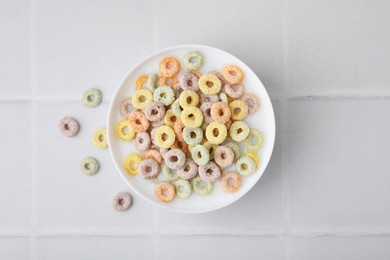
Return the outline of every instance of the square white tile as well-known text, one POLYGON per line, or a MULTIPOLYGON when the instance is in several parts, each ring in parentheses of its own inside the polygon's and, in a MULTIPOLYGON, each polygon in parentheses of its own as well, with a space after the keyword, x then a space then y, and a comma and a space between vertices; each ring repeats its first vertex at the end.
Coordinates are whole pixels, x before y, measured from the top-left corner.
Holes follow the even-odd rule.
POLYGON ((30 227, 31 219, 31 208, 32 186, 31 178, 32 172, 32 147, 31 116, 31 104, 28 102, 0 102, 0 117, 2 124, 0 128, 0 135, 2 139, 0 147, 1 168, 0 195, 0 229, 4 230, 21 229, 25 229, 30 227))
POLYGON ((284 162, 288 177, 291 228, 307 229, 318 228, 328 230, 340 229, 345 230, 370 230, 374 229, 381 230, 390 228, 390 205, 387 199, 390 195, 390 166, 387 158, 390 153, 390 142, 388 137, 390 130, 390 125, 388 121, 390 117, 390 100, 386 99, 358 100, 345 100, 294 100, 287 102, 287 118, 283 143, 284 162))
POLYGON ((0 237, 0 259, 15 260, 24 260, 31 259, 30 254, 30 240, 29 238, 17 237, 0 237))

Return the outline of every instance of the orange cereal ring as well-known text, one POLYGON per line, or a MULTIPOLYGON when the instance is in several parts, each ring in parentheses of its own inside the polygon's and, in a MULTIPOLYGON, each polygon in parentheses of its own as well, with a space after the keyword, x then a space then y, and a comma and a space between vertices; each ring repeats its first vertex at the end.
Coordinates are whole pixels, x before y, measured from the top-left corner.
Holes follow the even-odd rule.
POLYGON ((194 75, 199 78, 203 75, 202 74, 200 71, 191 70, 189 71, 188 72, 194 75))
POLYGON ((175 123, 173 127, 176 135, 177 140, 182 141, 184 141, 183 134, 183 130, 185 127, 183 123, 182 123, 180 119, 176 122, 175 123))
POLYGON ((163 202, 168 202, 172 201, 176 193, 175 188, 175 186, 167 182, 161 182, 157 184, 155 188, 155 194, 157 198, 163 202))
POLYGON ((179 120, 181 119, 177 117, 172 111, 172 109, 168 109, 165 114, 164 119, 164 124, 169 126, 173 128, 175 123, 179 120))
POLYGON ((233 122, 234 121, 230 118, 226 123, 225 121, 225 125, 227 129, 228 130, 229 130, 233 122))
POLYGON ((176 137, 174 130, 170 127, 165 125, 158 127, 155 133, 155 143, 161 148, 172 148, 170 147, 174 144, 176 137))
POLYGON ((209 143, 212 144, 220 144, 226 139, 227 133, 226 125, 215 122, 213 122, 209 124, 206 129, 206 137, 209 143))
POLYGON ((176 140, 174 144, 173 143, 172 148, 179 149, 183 152, 186 153, 190 150, 189 149, 188 144, 184 141, 176 140))
POLYGON ((142 88, 145 83, 147 83, 148 79, 148 76, 144 75, 140 76, 136 81, 136 89, 138 90, 142 88))
POLYGON ((191 106, 184 108, 181 114, 181 120, 185 127, 194 128, 201 126, 203 121, 203 116, 202 112, 199 108, 191 106))
POLYGON ((220 181, 220 185, 222 189, 224 192, 228 192, 230 193, 238 191, 238 190, 241 186, 242 182, 242 178, 241 175, 235 172, 229 172, 227 173, 222 175, 220 181))
POLYGON ((144 159, 154 159, 158 162, 157 163, 161 164, 162 162, 162 157, 159 151, 155 149, 148 149, 145 153, 144 157, 146 158, 144 159))
POLYGON ((211 109, 210 114, 213 120, 218 123, 224 124, 229 121, 229 120, 231 116, 231 112, 229 107, 226 103, 222 102, 215 102, 211 107, 211 109))
POLYGON ((221 82, 217 76, 213 74, 203 74, 199 79, 198 85, 201 91, 205 94, 216 94, 220 92, 222 86, 221 82))
POLYGON ((164 59, 160 62, 159 67, 160 74, 164 77, 171 77, 178 74, 178 73, 180 69, 180 63, 174 58, 170 57, 164 59))
POLYGON ((136 91, 132 97, 132 104, 134 108, 139 109, 145 109, 149 104, 153 102, 153 92, 148 89, 140 89, 136 91))
POLYGON ((240 100, 235 100, 229 103, 229 107, 231 111, 231 118, 234 120, 243 120, 248 114, 248 107, 246 103, 244 101, 240 100))
POLYGON ((150 124, 149 122, 143 113, 138 111, 134 111, 132 112, 131 112, 128 118, 128 121, 132 130, 137 133, 140 132, 144 132, 149 128, 150 124))
POLYGON ((243 71, 238 66, 232 65, 227 65, 229 66, 225 66, 222 70, 222 75, 226 81, 232 84, 236 84, 241 82, 244 76, 243 71))
POLYGON ((165 77, 161 75, 160 74, 159 81, 159 85, 162 86, 168 86, 173 88, 174 86, 178 84, 179 81, 177 77, 175 76, 169 77, 165 77))

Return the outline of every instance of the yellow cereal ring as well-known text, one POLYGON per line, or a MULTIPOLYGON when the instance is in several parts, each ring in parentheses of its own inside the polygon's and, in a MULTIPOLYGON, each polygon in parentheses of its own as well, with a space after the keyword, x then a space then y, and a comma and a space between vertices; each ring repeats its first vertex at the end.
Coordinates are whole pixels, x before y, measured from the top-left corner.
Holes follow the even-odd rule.
POLYGON ((145 109, 149 104, 153 102, 153 93, 148 89, 140 89, 136 91, 132 97, 132 104, 134 108, 139 109, 145 109))
POLYGON ((123 119, 117 123, 116 126, 116 131, 117 135, 120 139, 124 141, 128 141, 132 140, 135 136, 135 133, 132 128, 131 128, 127 119, 123 119))
POLYGON ((181 114, 181 120, 185 127, 194 128, 196 128, 202 125, 203 120, 203 116, 202 112, 199 108, 191 106, 184 108, 181 114))
POLYGON ((148 81, 148 76, 144 75, 142 76, 140 76, 136 81, 136 88, 137 90, 142 89, 143 85, 148 81))
POLYGON ((245 154, 244 155, 249 157, 250 158, 255 162, 256 168, 258 168, 259 164, 259 159, 260 161, 258 154, 256 152, 252 151, 248 150, 250 151, 245 152, 245 154))
POLYGON ((167 77, 163 77, 165 76, 160 75, 159 80, 159 85, 162 86, 169 86, 173 88, 174 86, 178 84, 179 81, 178 80, 177 76, 167 77))
POLYGON ((108 147, 107 137, 107 133, 106 128, 101 128, 96 131, 95 132, 93 136, 93 143, 95 147, 100 149, 104 149, 108 147))
POLYGON ((164 77, 171 77, 177 74, 180 70, 180 63, 174 58, 170 57, 164 59, 160 62, 159 67, 160 74, 164 77))
POLYGON ((197 106, 199 103, 199 96, 195 91, 191 90, 185 90, 180 94, 179 101, 180 106, 183 108, 190 106, 197 106))
POLYGON ((206 129, 206 137, 210 144, 220 144, 226 139, 227 133, 226 125, 215 122, 213 122, 209 124, 206 129))
POLYGON ((125 158, 124 165, 124 166, 126 170, 130 175, 135 176, 138 174, 139 163, 140 164, 142 160, 142 157, 138 154, 130 154, 125 158))
POLYGON ((199 78, 199 80, 198 84, 201 91, 206 94, 216 94, 220 92, 222 84, 221 83, 221 82, 217 76, 213 74, 205 74, 199 78))
POLYGON ((168 109, 165 114, 164 119, 164 124, 171 127, 172 128, 174 128, 175 123, 179 121, 177 120, 180 120, 180 118, 178 118, 175 114, 174 115, 172 109, 168 109))
POLYGON ((248 107, 246 103, 244 101, 240 100, 235 100, 229 103, 229 107, 231 111, 231 119, 236 120, 243 120, 248 114, 248 107))
POLYGON ((224 79, 228 82, 232 84, 236 84, 241 82, 244 76, 243 71, 238 67, 234 65, 227 65, 229 66, 225 66, 222 70, 222 75, 224 79))
POLYGON ((174 130, 170 127, 165 125, 158 127, 155 133, 155 144, 162 148, 171 148, 171 147, 174 143, 176 138, 174 130))

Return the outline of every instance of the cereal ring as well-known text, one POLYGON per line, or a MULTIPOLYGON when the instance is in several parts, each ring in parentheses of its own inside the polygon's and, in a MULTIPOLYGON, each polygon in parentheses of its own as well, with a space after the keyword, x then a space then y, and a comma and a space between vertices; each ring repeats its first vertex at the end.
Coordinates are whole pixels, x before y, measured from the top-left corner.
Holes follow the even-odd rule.
POLYGON ((198 176, 191 180, 191 182, 194 192, 198 194, 199 195, 205 195, 203 196, 210 194, 213 190, 213 183, 209 182, 204 180, 198 176))
POLYGON ((246 176, 251 174, 255 172, 256 168, 256 164, 255 163, 251 158, 247 156, 243 156, 237 161, 235 166, 237 171, 242 175, 244 175, 246 176))
POLYGON ((235 172, 229 172, 227 173, 222 175, 221 178, 220 182, 220 186, 224 192, 228 192, 230 193, 238 191, 238 190, 241 186, 242 182, 242 178, 241 175, 235 172))
POLYGON ((241 156, 241 152, 239 144, 235 142, 231 141, 226 143, 225 142, 224 146, 231 148, 234 154, 234 161, 238 160, 241 156))
POLYGON ((177 74, 179 74, 178 73, 180 69, 180 63, 174 58, 170 57, 162 60, 159 65, 159 70, 161 75, 165 77, 171 77, 177 74))
POLYGON ((210 113, 211 116, 214 121, 221 124, 225 124, 230 118, 231 114, 231 112, 228 105, 222 102, 217 102, 213 104, 212 105, 210 113))
POLYGON ((180 118, 176 118, 178 117, 172 113, 174 112, 170 109, 169 108, 166 112, 165 116, 164 117, 164 124, 173 128, 176 122, 177 122, 181 119, 180 118))
POLYGON ((80 167, 83 173, 87 175, 92 175, 96 174, 99 170, 99 164, 95 158, 89 157, 85 157, 87 158, 82 159, 80 163, 80 167))
POLYGON ((226 104, 228 104, 229 103, 227 95, 224 93, 220 93, 219 97, 222 102, 226 104))
POLYGON ((199 175, 202 179, 209 182, 213 182, 219 178, 221 174, 221 172, 217 165, 212 161, 209 161, 206 165, 202 165, 198 167, 199 175))
POLYGON ((185 164, 186 160, 186 156, 185 156, 184 152, 179 149, 171 149, 165 154, 164 159, 166 166, 170 168, 171 169, 177 169, 185 164))
POLYGON ((231 111, 231 118, 234 120, 243 120, 248 114, 248 107, 244 101, 240 100, 235 100, 229 103, 229 107, 231 111))
POLYGON ((182 89, 180 85, 181 84, 177 84, 173 86, 174 95, 176 99, 178 99, 182 91, 182 89))
POLYGON ((199 103, 199 96, 195 91, 191 90, 184 90, 180 95, 179 100, 180 106, 184 108, 190 106, 197 106, 199 103))
POLYGON ((199 108, 190 106, 192 107, 187 107, 183 109, 181 116, 181 120, 183 124, 187 127, 194 128, 201 126, 203 121, 203 116, 202 112, 199 108))
POLYGON ((243 94, 242 101, 243 101, 247 104, 248 108, 248 110, 249 114, 253 114, 253 113, 257 112, 260 106, 260 103, 258 97, 252 94, 245 94, 244 96, 243 94))
POLYGON ((264 138, 262 132, 261 132, 258 130, 254 129, 250 129, 250 132, 248 136, 243 142, 243 144, 247 149, 255 151, 259 150, 262 146, 264 142, 264 138))
POLYGON ((97 106, 101 103, 102 99, 102 94, 100 90, 95 88, 91 88, 89 89, 88 89, 83 93, 82 102, 84 105, 84 106, 92 108, 97 106))
POLYGON ((124 166, 126 170, 130 175, 135 176, 138 174, 139 164, 141 163, 142 159, 140 155, 138 154, 131 154, 126 157, 124 162, 124 166))
POLYGON ((196 176, 196 175, 198 171, 198 166, 194 161, 190 159, 186 159, 185 164, 177 169, 177 172, 176 172, 179 177, 183 179, 188 180, 196 176))
POLYGON ((142 161, 139 165, 139 172, 141 176, 142 177, 146 179, 152 179, 156 177, 160 172, 160 167, 156 160, 155 160, 151 158, 150 159, 146 159, 142 161))
POLYGON ((231 139, 237 142, 241 142, 247 138, 250 132, 250 129, 248 125, 243 121, 235 121, 231 126, 229 130, 229 135, 231 139))
POLYGON ((100 149, 104 149, 108 147, 107 137, 107 133, 106 128, 101 128, 97 130, 96 130, 93 136, 93 143, 96 148, 100 149))
POLYGON ((150 90, 146 89, 140 89, 136 91, 132 97, 132 104, 134 108, 139 109, 145 109, 149 104, 153 102, 153 94, 150 90))
POLYGON ((142 150, 140 151, 145 151, 150 148, 151 142, 151 140, 149 134, 146 132, 138 132, 135 139, 137 149, 142 150))
POLYGON ((244 93, 244 88, 242 84, 233 84, 227 83, 224 88, 226 95, 227 95, 232 98, 240 98, 244 93))
POLYGON ((176 194, 179 199, 185 199, 189 197, 191 195, 192 191, 192 186, 189 181, 180 179, 174 182, 174 183, 176 190, 176 194))
POLYGON ((116 125, 116 131, 117 135, 120 139, 124 141, 128 141, 132 140, 135 136, 135 133, 130 126, 128 120, 126 119, 121 119, 116 125))
POLYGON ((134 132, 143 132, 147 130, 149 128, 150 124, 149 122, 143 113, 138 111, 134 111, 132 112, 131 112, 128 118, 128 121, 130 126, 134 132))
POLYGON ((160 121, 152 122, 151 123, 151 127, 153 128, 157 128, 163 125, 164 125, 164 120, 158 120, 160 121))
POLYGON ((222 70, 222 75, 227 82, 233 84, 240 83, 242 80, 244 76, 243 71, 239 67, 232 65, 227 65, 229 66, 225 66, 222 70))
POLYGON ((177 99, 172 103, 172 107, 171 108, 174 115, 178 117, 181 117, 181 114, 183 110, 183 108, 181 107, 179 99, 177 99))
POLYGON ((173 144, 175 142, 175 138, 176 138, 174 130, 170 127, 165 125, 158 127, 155 134, 155 139, 156 145, 157 145, 162 148, 170 148, 173 144))
POLYGON ((145 116, 149 121, 154 122, 162 120, 164 118, 166 111, 163 103, 161 102, 152 102, 145 108, 144 112, 145 116))
POLYGON ((173 127, 174 131, 176 135, 177 140, 180 141, 184 141, 183 135, 183 131, 185 126, 184 125, 179 118, 177 122, 176 121, 173 127))
POLYGON ((214 159, 215 163, 219 165, 221 168, 225 168, 230 166, 233 164, 234 158, 234 153, 232 149, 226 146, 218 146, 215 150, 214 155, 214 159))
POLYGON ((192 148, 191 155, 196 164, 201 165, 205 165, 209 162, 210 158, 210 154, 208 149, 205 146, 201 145, 196 145, 196 146, 192 148))
POLYGON ((198 51, 190 51, 186 53, 185 53, 183 57, 182 58, 182 63, 185 68, 189 70, 197 70, 201 68, 203 66, 204 62, 204 58, 202 54, 198 51))
POLYGON ((229 130, 233 122, 234 121, 230 118, 225 124, 225 125, 227 129, 228 130, 229 130))
POLYGON ((188 71, 188 72, 194 75, 199 78, 203 75, 202 74, 199 70, 192 70, 188 71))
POLYGON ((258 168, 259 164, 259 157, 257 153, 253 151, 246 151, 244 155, 249 157, 250 158, 255 162, 256 168, 258 168))
POLYGON ((138 78, 136 81, 136 89, 138 90, 142 88, 145 83, 147 83, 148 79, 148 76, 144 75, 139 77, 138 78))
POLYGON ((187 72, 180 77, 180 85, 183 91, 184 90, 188 90, 197 91, 199 90, 198 81, 199 80, 198 77, 191 73, 187 72))
POLYGON ((160 166, 162 162, 162 157, 159 151, 155 149, 150 149, 146 151, 144 156, 146 160, 147 159, 151 159, 151 158, 156 160, 158 164, 159 162, 160 166))
POLYGON ((220 99, 218 95, 216 94, 210 95, 202 93, 200 95, 200 103, 210 102, 212 103, 220 101, 220 99))
POLYGON ((174 92, 172 88, 165 86, 160 86, 155 90, 153 94, 154 100, 156 102, 162 102, 165 106, 169 106, 175 99, 174 94, 174 92))
POLYGON ((113 205, 112 203, 114 210, 115 210, 120 212, 129 209, 132 203, 132 201, 130 195, 126 192, 120 192, 116 194, 113 199, 113 205))
POLYGON ((168 202, 172 201, 176 193, 175 190, 175 186, 167 182, 159 182, 155 187, 155 194, 157 198, 163 202, 168 202))
POLYGON ((223 142, 226 139, 227 133, 226 125, 215 122, 213 122, 209 124, 206 129, 206 137, 210 144, 219 144, 223 142))
POLYGON ((172 171, 171 169, 164 164, 162 167, 162 172, 165 178, 166 178, 170 181, 174 181, 178 179, 179 179, 179 177, 176 172, 172 171))
POLYGON ((147 81, 147 85, 148 89, 152 91, 153 92, 158 87, 157 83, 158 79, 158 74, 154 73, 150 74, 147 81))
POLYGON ((216 94, 220 92, 222 84, 221 83, 221 82, 216 75, 210 74, 203 74, 199 79, 198 84, 201 91, 206 94, 216 94))
POLYGON ((129 115, 134 109, 132 105, 131 97, 126 99, 125 99, 121 102, 120 107, 120 113, 123 118, 127 118, 129 115))
POLYGON ((222 74, 217 71, 212 71, 208 73, 213 74, 217 76, 221 82, 222 86, 222 87, 227 83, 225 79, 223 78, 222 74))
POLYGON ((193 146, 198 144, 202 141, 203 137, 203 132, 201 128, 189 128, 185 127, 183 130, 183 138, 186 143, 193 146))
POLYGON ((204 104, 203 102, 200 108, 203 113, 204 122, 208 123, 208 124, 212 122, 213 122, 213 118, 211 116, 211 108, 213 104, 212 102, 205 102, 204 104))
POLYGON ((189 152, 188 151, 188 144, 184 141, 182 141, 176 140, 174 144, 173 143, 172 148, 178 149, 184 152, 185 153, 189 152))
POLYGON ((178 84, 178 78, 176 76, 168 77, 160 76, 159 81, 159 85, 162 86, 168 86, 173 88, 174 86, 178 84))
POLYGON ((60 131, 64 136, 71 137, 75 136, 78 133, 79 129, 79 125, 76 119, 75 119, 71 117, 65 117, 59 122, 58 126, 60 131))

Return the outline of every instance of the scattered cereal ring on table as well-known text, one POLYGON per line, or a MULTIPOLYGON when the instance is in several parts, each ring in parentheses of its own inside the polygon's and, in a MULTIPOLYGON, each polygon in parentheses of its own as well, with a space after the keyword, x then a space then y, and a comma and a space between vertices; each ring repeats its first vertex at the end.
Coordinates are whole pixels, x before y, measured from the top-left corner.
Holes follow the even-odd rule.
POLYGON ((180 118, 176 118, 178 117, 173 113, 172 109, 168 109, 166 112, 166 113, 164 117, 164 124, 173 128, 174 128, 175 123, 179 122, 180 118))
POLYGON ((238 160, 241 156, 241 150, 239 144, 235 142, 231 141, 224 143, 224 146, 231 148, 234 154, 234 161, 238 160))
POLYGON ((205 136, 206 134, 206 138, 210 143, 211 144, 220 144, 226 139, 227 133, 226 125, 215 122, 212 122, 207 126, 205 136))
POLYGON ((136 81, 136 89, 138 90, 142 88, 145 83, 147 83, 148 79, 148 76, 144 75, 139 77, 138 78, 136 81))
POLYGON ((246 176, 251 174, 255 172, 256 168, 256 164, 255 163, 251 158, 247 156, 243 156, 238 160, 237 161, 235 166, 237 171, 242 175, 244 175, 246 176))
POLYGON ((102 94, 100 90, 95 88, 91 88, 89 89, 88 89, 83 93, 82 102, 84 105, 84 106, 92 108, 97 106, 101 103, 102 99, 102 94))
POLYGON ((252 94, 246 94, 242 96, 242 101, 243 101, 247 104, 248 108, 248 110, 249 114, 253 114, 253 113, 257 112, 260 106, 260 103, 258 97, 252 94))
POLYGON ((180 106, 183 108, 190 106, 197 106, 199 103, 199 96, 195 91, 191 90, 184 90, 180 95, 179 100, 180 106))
POLYGON ((134 112, 131 112, 128 118, 128 121, 130 126, 134 132, 143 132, 147 130, 149 128, 150 124, 145 115, 141 112, 137 111, 132 111, 134 112))
POLYGON ((161 75, 165 77, 171 77, 177 74, 180 70, 180 64, 175 58, 171 57, 170 57, 162 60, 159 65, 159 70, 161 75))
POLYGON ((153 102, 153 94, 150 90, 146 89, 139 89, 133 94, 132 99, 132 103, 133 107, 139 109, 144 110, 149 104, 153 102))
POLYGON ((243 120, 248 114, 248 107, 244 101, 240 100, 235 100, 229 103, 229 107, 231 111, 231 118, 234 120, 243 120))
POLYGON ((117 135, 121 140, 126 141, 126 142, 131 140, 135 137, 135 133, 130 126, 128 120, 126 119, 121 119, 116 125, 116 131, 117 135))
POLYGON ((209 182, 213 182, 219 178, 221 174, 221 172, 217 165, 212 161, 210 161, 205 165, 200 165, 198 168, 199 176, 204 180, 209 182))
POLYGON ((215 149, 214 156, 214 160, 216 164, 222 168, 224 168, 228 167, 232 165, 234 160, 234 153, 232 149, 226 146, 219 146, 215 149))
POLYGON ((166 106, 168 106, 175 100, 174 93, 173 89, 167 86, 160 86, 155 90, 153 94, 154 100, 156 102, 160 102, 164 104, 166 106))
POLYGON ((155 139, 156 145, 157 145, 162 148, 170 148, 173 144, 175 141, 176 136, 174 131, 171 127, 164 125, 159 127, 158 127, 155 134, 155 139))
POLYGON ((203 121, 203 116, 202 112, 199 108, 191 106, 184 108, 181 114, 181 120, 183 124, 187 127, 194 128, 201 126, 203 121))
POLYGON ((160 166, 155 159, 151 158, 150 159, 146 159, 142 161, 141 162, 139 165, 139 169, 138 169, 140 176, 146 179, 152 179, 156 177, 160 172, 160 166))
POLYGON ((185 156, 184 152, 179 149, 172 149, 165 153, 164 157, 165 165, 171 169, 177 169, 181 167, 185 164, 186 160, 186 156, 185 156))
POLYGON ((238 191, 241 186, 242 183, 242 179, 241 175, 235 172, 229 172, 222 175, 220 181, 220 186, 224 192, 228 192, 230 193, 238 191))
POLYGON ((138 154, 130 154, 125 158, 124 162, 124 166, 126 170, 130 175, 134 176, 138 174, 139 164, 141 163, 142 159, 140 155, 138 154))
POLYGON ((179 179, 179 175, 178 177, 177 172, 174 171, 164 164, 162 167, 162 172, 165 178, 169 180, 170 181, 174 181, 178 179, 179 179))
POLYGON ((149 90, 154 91, 156 91, 154 90, 158 87, 157 83, 159 78, 158 75, 159 74, 153 73, 149 75, 147 82, 147 86, 149 90))
POLYGON ((164 118, 166 111, 166 110, 163 103, 161 102, 152 102, 145 108, 144 112, 145 116, 148 120, 152 122, 156 122, 161 120, 164 118))
POLYGON ((242 84, 233 84, 227 83, 224 88, 226 95, 227 95, 232 98, 240 98, 244 93, 244 88, 242 84))
POLYGON ((68 137, 72 137, 76 135, 79 131, 79 125, 76 119, 75 119, 71 117, 65 117, 59 122, 58 126, 60 131, 64 136, 68 137))
POLYGON ((183 130, 183 138, 186 143, 193 146, 198 144, 202 141, 203 137, 203 132, 201 128, 189 128, 185 127, 183 130))
POLYGON ((131 97, 126 99, 125 99, 121 102, 120 107, 120 113, 123 118, 127 118, 134 109, 132 105, 131 97))
POLYGON ((126 192, 120 192, 116 194, 113 199, 113 208, 117 211, 124 211, 131 207, 132 201, 130 195, 126 192))
POLYGON ((82 159, 80 163, 80 167, 83 173, 90 176, 91 175, 95 175, 99 170, 99 164, 95 158, 89 157, 85 157, 87 158, 82 159))
POLYGON ((250 158, 255 162, 256 168, 258 168, 260 159, 259 158, 258 154, 256 152, 252 151, 246 151, 244 155, 249 157, 250 158))
POLYGON ((218 94, 221 89, 221 82, 216 75, 212 74, 203 74, 199 79, 198 84, 201 91, 205 94, 218 94))
POLYGON ((179 199, 185 199, 189 197, 191 195, 192 191, 192 186, 188 180, 179 179, 178 181, 177 179, 174 183, 176 190, 176 194, 179 199))
POLYGON ((149 158, 155 159, 161 166, 162 161, 162 157, 160 153, 157 149, 148 149, 145 153, 145 159, 151 159, 149 158))
POLYGON ((201 145, 197 145, 192 148, 191 153, 192 159, 199 165, 205 165, 209 162, 210 158, 210 154, 208 149, 205 146, 201 145))
POLYGON ((231 113, 229 106, 223 102, 217 102, 213 104, 212 104, 210 112, 210 114, 213 120, 218 123, 223 124, 224 124, 230 119, 231 113))
POLYGON ((172 201, 176 193, 175 190, 175 186, 167 182, 161 182, 157 184, 155 188, 155 196, 163 202, 168 202, 172 201))
POLYGON ((203 180, 201 177, 197 176, 191 180, 192 187, 194 192, 200 195, 204 196, 210 194, 213 190, 213 183, 203 180))
POLYGON ((176 76, 168 77, 160 76, 159 79, 159 85, 162 86, 168 86, 172 88, 176 85, 178 84, 178 78, 176 76))
POLYGON ((104 149, 108 147, 107 137, 107 133, 106 128, 101 128, 97 130, 96 130, 93 136, 93 143, 95 147, 100 149, 104 149))
POLYGON ((264 142, 264 138, 262 132, 258 130, 254 129, 250 129, 250 132, 248 136, 243 142, 243 144, 247 149, 255 151, 259 150, 262 146, 264 142))
POLYGON ((222 70, 222 75, 227 82, 232 84, 236 84, 241 82, 243 79, 244 75, 242 71, 238 66, 232 65, 227 65, 229 66, 225 66, 222 70))
POLYGON ((150 148, 151 142, 151 140, 149 134, 146 132, 138 132, 135 139, 137 149, 142 150, 140 151, 145 151, 150 148))
POLYGON ((247 138, 250 132, 250 129, 248 125, 243 121, 236 121, 231 124, 229 131, 229 135, 231 139, 237 142, 241 142, 247 138))
POLYGON ((186 72, 188 73, 184 73, 180 78, 180 86, 182 90, 187 90, 198 91, 199 89, 198 83, 199 79, 197 76, 192 73, 186 72))
POLYGON ((182 58, 182 63, 185 68, 189 70, 197 70, 201 68, 203 66, 204 62, 204 58, 202 54, 198 51, 190 51, 186 53, 185 53, 182 58))
POLYGON ((197 175, 198 171, 198 165, 192 160, 188 158, 187 158, 183 166, 179 167, 177 170, 176 174, 182 179, 188 180, 191 179, 197 175))

